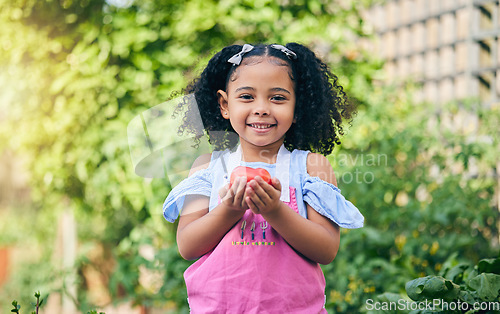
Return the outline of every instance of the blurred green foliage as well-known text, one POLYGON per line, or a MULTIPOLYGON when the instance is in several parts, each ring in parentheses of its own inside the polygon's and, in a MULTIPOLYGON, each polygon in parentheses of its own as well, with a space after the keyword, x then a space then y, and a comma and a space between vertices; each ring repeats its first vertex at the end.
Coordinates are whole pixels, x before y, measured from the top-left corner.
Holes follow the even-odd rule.
POLYGON ((385 293, 395 293, 406 299, 404 287, 407 282, 416 278, 438 273, 446 263, 476 262, 485 257, 498 256, 498 230, 499 214, 495 206, 495 189, 498 183, 495 173, 497 159, 495 151, 500 147, 500 135, 496 126, 500 121, 499 107, 485 108, 474 103, 452 104, 438 106, 431 104, 415 104, 410 93, 412 86, 408 86, 408 90, 397 92, 386 89, 375 89, 368 96, 371 100, 370 105, 360 112, 341 149, 332 159, 341 188, 364 214, 368 223, 363 229, 344 232, 341 236, 340 254, 333 263, 323 268, 337 280, 326 281, 331 291, 330 303, 338 312, 352 312, 365 311, 366 299, 376 299, 385 293), (356 171, 360 173, 358 181, 355 175, 356 171))
MULTIPOLYGON (((457 260, 475 262, 493 254, 493 239, 498 238, 498 214, 492 201, 496 183, 494 175, 499 145, 499 109, 452 105, 438 108, 429 104, 416 104, 407 93, 373 84, 383 79, 382 65, 371 53, 360 48, 359 39, 369 39, 371 30, 361 17, 361 11, 374 1, 219 1, 190 0, 184 1, 137 0, 128 8, 116 8, 101 0, 0 0, 0 110, 0 148, 14 151, 25 159, 29 171, 32 202, 28 213, 33 225, 26 224, 26 216, 11 215, 8 225, 0 228, 12 232, 15 222, 34 229, 25 232, 37 236, 36 244, 43 252, 38 262, 52 277, 35 279, 28 270, 17 273, 5 291, 8 299, 41 287, 26 287, 42 284, 57 292, 63 289, 54 278, 63 276, 49 267, 59 213, 70 207, 78 221, 79 258, 75 267, 80 279, 77 303, 82 311, 94 308, 87 277, 90 270, 98 268, 114 303, 128 300, 147 306, 176 308, 187 313, 186 296, 182 273, 190 263, 181 259, 175 245, 175 226, 164 222, 160 207, 170 188, 169 182, 161 179, 146 180, 135 175, 131 164, 126 131, 128 122, 139 113, 168 99, 198 74, 211 56, 227 44, 250 42, 283 43, 295 41, 307 44, 328 62, 360 109, 358 116, 340 148, 330 157, 344 193, 366 216, 366 228, 342 233, 341 248, 335 262, 324 267, 327 284, 327 308, 334 311, 355 312, 363 310, 366 299, 385 293, 404 293, 405 282, 419 276, 436 274, 454 252, 457 260), (449 128, 446 123, 462 111, 479 121, 473 130, 449 128), (90 253, 103 249, 97 258, 90 253)), ((24 238, 9 236, 6 245, 17 245, 24 238)))

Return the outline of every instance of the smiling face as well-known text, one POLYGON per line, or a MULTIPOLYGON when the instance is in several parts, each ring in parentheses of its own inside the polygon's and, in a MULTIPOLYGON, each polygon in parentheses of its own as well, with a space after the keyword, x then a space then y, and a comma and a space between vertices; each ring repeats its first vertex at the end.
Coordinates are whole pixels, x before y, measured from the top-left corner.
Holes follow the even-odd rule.
POLYGON ((262 148, 277 151, 283 142, 286 133, 294 121, 295 98, 294 84, 291 78, 290 69, 284 62, 276 58, 262 57, 251 57, 246 60, 245 64, 240 65, 230 77, 226 91, 218 90, 219 102, 222 116, 229 120, 234 130, 238 133, 242 147, 255 148, 262 148))

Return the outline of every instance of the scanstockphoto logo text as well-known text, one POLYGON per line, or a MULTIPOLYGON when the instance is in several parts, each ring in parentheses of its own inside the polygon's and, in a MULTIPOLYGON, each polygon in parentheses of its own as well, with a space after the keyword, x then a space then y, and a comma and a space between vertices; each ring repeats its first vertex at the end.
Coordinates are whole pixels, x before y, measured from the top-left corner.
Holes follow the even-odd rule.
POLYGON ((472 304, 458 300, 449 302, 442 299, 435 299, 431 301, 424 301, 418 302, 401 299, 397 301, 387 301, 381 302, 371 299, 367 299, 365 305, 365 309, 369 311, 458 311, 462 312, 473 311, 500 311, 500 302, 476 302, 472 304))

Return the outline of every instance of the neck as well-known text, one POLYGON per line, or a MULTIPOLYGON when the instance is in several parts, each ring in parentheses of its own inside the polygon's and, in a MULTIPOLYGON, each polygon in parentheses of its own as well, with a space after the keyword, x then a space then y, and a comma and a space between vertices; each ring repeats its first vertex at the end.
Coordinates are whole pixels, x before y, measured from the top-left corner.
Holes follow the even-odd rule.
POLYGON ((283 142, 281 141, 262 147, 252 145, 248 143, 242 142, 241 145, 242 153, 242 157, 243 161, 248 162, 263 162, 267 163, 272 164, 276 163, 277 155, 280 148, 283 142))

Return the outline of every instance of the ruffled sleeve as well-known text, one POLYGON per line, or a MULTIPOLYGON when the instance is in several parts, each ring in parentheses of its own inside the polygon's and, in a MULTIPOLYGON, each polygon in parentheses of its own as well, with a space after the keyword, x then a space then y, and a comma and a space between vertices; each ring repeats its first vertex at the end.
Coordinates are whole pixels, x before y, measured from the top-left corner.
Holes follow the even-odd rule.
POLYGON ((306 177, 302 185, 302 189, 304 201, 310 205, 315 210, 322 215, 330 219, 343 228, 347 228, 351 229, 363 227, 364 222, 364 218, 357 208, 349 201, 345 199, 340 190, 334 185, 328 182, 322 180, 317 177, 306 176, 306 177))
POLYGON ((174 188, 171 191, 168 195, 163 205, 163 215, 166 220, 173 223, 177 218, 181 209, 183 207, 185 196, 190 195, 201 195, 210 197, 212 185, 212 172, 208 169, 202 169, 182 181, 174 188))

